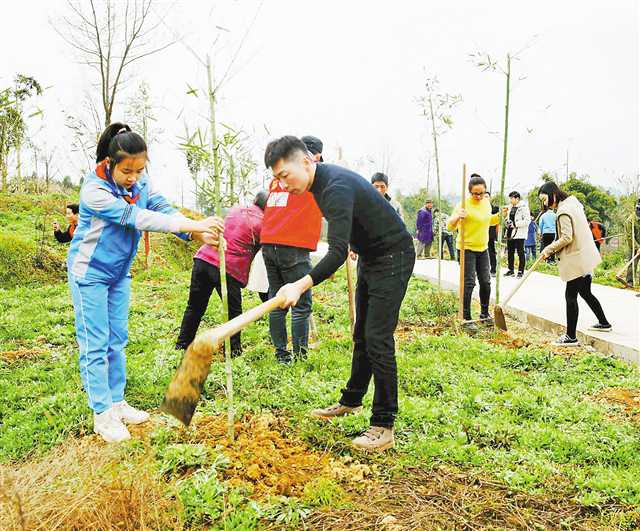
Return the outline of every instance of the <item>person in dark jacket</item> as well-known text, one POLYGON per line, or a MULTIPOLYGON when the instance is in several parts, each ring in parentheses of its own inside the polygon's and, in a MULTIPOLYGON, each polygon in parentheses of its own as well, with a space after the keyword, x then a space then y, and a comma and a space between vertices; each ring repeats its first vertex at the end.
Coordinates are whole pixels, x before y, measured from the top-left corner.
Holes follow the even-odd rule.
POLYGON ((361 436, 353 440, 353 447, 362 450, 384 450, 394 446, 394 421, 398 411, 398 382, 394 335, 398 321, 400 308, 415 264, 415 254, 412 238, 396 211, 371 184, 360 175, 339 166, 314 162, 300 138, 285 136, 268 144, 265 153, 265 165, 272 169, 274 177, 280 181, 290 194, 298 195, 310 191, 328 223, 328 251, 309 273, 297 281, 283 286, 275 296, 281 297, 281 307, 287 308, 296 304, 304 292, 333 275, 345 262, 350 246, 359 256, 356 295, 356 320, 353 333, 353 353, 351 375, 337 404, 310 412, 312 416, 326 420, 355 413, 361 409, 363 400, 372 378, 375 386, 370 428, 361 436))
POLYGON ((69 224, 65 232, 62 231, 60 226, 57 221, 53 223, 54 236, 59 243, 66 243, 71 242, 73 235, 78 224, 79 210, 79 204, 70 204, 66 206, 66 211, 65 216, 69 224))
POLYGON ((527 237, 525 241, 525 251, 526 261, 528 262, 531 257, 536 260, 537 256, 537 252, 536 248, 537 242, 537 225, 535 220, 535 216, 532 215, 531 218, 530 224, 529 224, 527 237))
MULTIPOLYGON (((488 249, 490 265, 490 271, 491 277, 496 277, 497 264, 496 243, 498 239, 498 232, 497 234, 498 226, 496 225, 489 225, 489 234, 488 249)), ((498 206, 492 204, 491 209, 491 215, 497 214, 499 210, 498 206)), ((491 194, 488 190, 485 194, 485 196, 491 203, 491 194)))

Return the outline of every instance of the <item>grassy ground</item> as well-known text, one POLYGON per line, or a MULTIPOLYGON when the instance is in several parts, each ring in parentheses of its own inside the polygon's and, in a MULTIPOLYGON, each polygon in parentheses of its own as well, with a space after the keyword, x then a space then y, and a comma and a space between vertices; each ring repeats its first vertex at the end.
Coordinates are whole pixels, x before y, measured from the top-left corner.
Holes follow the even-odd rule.
MULTIPOLYGON (((239 432, 247 435, 234 444, 225 440, 223 417, 226 405, 222 364, 213 364, 195 431, 185 433, 158 415, 152 425, 117 450, 101 443, 91 434, 91 423, 78 372, 70 300, 65 283, 0 289, 0 420, 0 456, 5 502, 0 522, 16 522, 18 505, 27 524, 58 521, 63 528, 98 522, 99 508, 87 509, 100 496, 86 494, 82 501, 66 499, 73 485, 102 485, 104 490, 164 508, 157 520, 143 520, 151 527, 213 526, 217 528, 292 527, 363 529, 384 525, 405 529, 439 520, 443 528, 463 525, 517 527, 519 522, 553 527, 568 524, 574 528, 629 527, 640 524, 637 508, 640 503, 640 429, 632 407, 606 398, 610 388, 640 389, 640 371, 616 360, 593 352, 559 353, 530 335, 498 336, 488 332, 474 339, 461 334, 449 316, 455 312, 456 298, 438 294, 431 285, 413 280, 402 311, 398 335, 400 399, 396 450, 382 456, 361 457, 350 450, 348 441, 367 425, 371 396, 367 396, 364 413, 325 425, 306 417, 308 409, 335 401, 348 373, 350 360, 345 280, 342 275, 316 290, 314 305, 320 341, 307 360, 285 368, 274 363, 265 320, 244 333, 245 355, 233 361, 239 432), (276 455, 280 464, 292 459, 291 469, 280 469, 268 460, 276 455), (78 505, 73 514, 61 517, 60 506, 78 505), (51 511, 42 516, 45 505, 37 492, 45 492, 51 511), (423 501, 409 495, 406 485, 413 485, 423 501), (147 495, 134 490, 144 477, 147 495), (267 446, 252 447, 259 433, 267 446), (309 469, 297 479, 291 470, 306 470, 299 460, 309 469), (433 520, 434 514, 447 515, 449 519, 433 520), (351 526, 357 513, 361 527, 351 526), (362 503, 374 496, 379 504, 362 503)), ((128 355, 128 401, 154 411, 181 356, 172 349, 187 293, 189 273, 154 269, 134 276, 128 355)), ((127 529, 141 525, 134 503, 129 511, 123 500, 121 514, 104 513, 102 522, 127 529)), ((206 326, 220 322, 220 304, 215 300, 206 315, 206 326)), ((259 302, 250 294, 244 307, 259 302)))
MULTIPOLYGON (((343 529, 512 528, 631 529, 640 526, 640 463, 640 370, 592 351, 554 352, 544 337, 511 323, 508 336, 486 331, 473 338, 462 334, 455 320, 456 298, 420 281, 411 281, 397 333, 400 397, 396 449, 383 455, 361 455, 350 450, 349 440, 367 426, 372 396, 366 396, 364 413, 328 424, 307 418, 307 410, 336 401, 350 369, 350 344, 345 278, 342 273, 313 292, 319 341, 307 360, 286 368, 275 363, 264 319, 244 333, 245 354, 233 361, 236 402, 236 441, 226 440, 224 374, 221 363, 214 363, 192 430, 184 430, 156 410, 181 356, 173 347, 188 290, 191 249, 169 236, 153 236, 153 267, 147 272, 136 261, 130 317, 127 400, 153 412, 152 422, 132 430, 133 440, 121 445, 105 445, 92 432, 91 419, 80 383, 71 303, 64 277, 64 247, 54 243, 48 227, 54 218, 61 222, 66 197, 6 196, 0 202, 0 221, 6 229, 0 244, 0 529, 173 529, 209 527, 213 529, 343 529)), ((211 326, 222 321, 219 300, 214 299, 202 326, 211 326)), ((247 293, 245 308, 258 303, 257 297, 247 293)))

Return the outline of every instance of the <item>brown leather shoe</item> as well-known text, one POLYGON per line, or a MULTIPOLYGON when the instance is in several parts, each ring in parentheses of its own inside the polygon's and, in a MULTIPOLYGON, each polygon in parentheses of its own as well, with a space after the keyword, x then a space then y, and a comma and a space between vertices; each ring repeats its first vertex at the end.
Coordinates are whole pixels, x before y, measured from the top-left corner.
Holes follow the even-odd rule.
POLYGON ((326 420, 330 420, 334 418, 358 413, 362 410, 362 406, 352 407, 346 406, 338 403, 323 409, 315 409, 310 412, 310 415, 314 417, 319 418, 326 420))

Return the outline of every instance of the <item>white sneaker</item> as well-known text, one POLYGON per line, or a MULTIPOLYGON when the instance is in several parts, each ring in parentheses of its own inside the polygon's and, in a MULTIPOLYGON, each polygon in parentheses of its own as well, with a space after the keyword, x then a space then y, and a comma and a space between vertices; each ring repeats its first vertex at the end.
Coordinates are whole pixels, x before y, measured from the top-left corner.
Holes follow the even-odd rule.
POLYGON ((124 400, 113 404, 113 410, 122 422, 129 424, 140 424, 149 420, 150 416, 147 412, 137 409, 131 406, 124 400))
POLYGON ((98 434, 107 442, 120 442, 130 438, 130 434, 126 427, 122 422, 116 412, 114 407, 113 407, 99 414, 94 413, 94 432, 98 434))

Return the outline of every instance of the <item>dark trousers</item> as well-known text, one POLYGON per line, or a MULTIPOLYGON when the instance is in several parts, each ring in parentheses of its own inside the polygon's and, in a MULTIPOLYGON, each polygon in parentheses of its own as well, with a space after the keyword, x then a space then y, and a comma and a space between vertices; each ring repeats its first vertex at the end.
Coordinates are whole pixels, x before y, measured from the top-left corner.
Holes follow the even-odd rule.
POLYGON ((590 274, 567 282, 565 294, 566 304, 567 326, 567 334, 571 339, 575 339, 579 312, 578 302, 577 300, 579 294, 582 297, 596 316, 600 324, 609 324, 598 299, 592 294, 591 289, 592 278, 590 274))
POLYGON ((495 238, 490 237, 488 244, 488 253, 490 264, 490 270, 491 274, 496 274, 497 266, 496 242, 495 238))
POLYGON ((355 297, 356 311, 356 319, 353 336, 354 346, 350 379, 342 391, 341 404, 352 407, 360 406, 373 376, 374 392, 371 422, 372 426, 392 427, 398 410, 397 373, 394 334, 397 325, 400 309, 415 262, 416 257, 414 249, 409 248, 405 251, 367 260, 361 257, 358 263, 358 277, 355 297))
MULTIPOLYGON (((265 244, 262 248, 269 284, 269 296, 273 297, 284 284, 295 282, 309 273, 312 268, 309 250, 295 247, 269 244, 265 244)), ((300 298, 297 304, 291 308, 291 331, 294 355, 305 355, 308 350, 309 324, 309 318, 312 308, 312 290, 307 290, 300 298)), ((288 344, 288 337, 286 323, 286 318, 288 311, 278 308, 269 314, 269 326, 271 338, 276 350, 276 355, 281 358, 289 358, 290 354, 287 348, 288 344)))
POLYGON ((453 234, 448 234, 442 233, 441 244, 441 259, 445 258, 444 257, 445 243, 449 253, 449 260, 455 260, 455 256, 453 241, 453 234))
POLYGON ((508 256, 508 269, 510 272, 514 272, 515 260, 515 255, 517 251, 518 257, 518 266, 519 273, 524 273, 526 260, 525 257, 524 245, 525 239, 509 239, 507 244, 508 256))
POLYGON ((475 287, 475 280, 477 275, 480 288, 481 315, 484 317, 489 315, 489 307, 491 288, 491 283, 489 265, 489 255, 487 251, 479 252, 469 250, 465 250, 464 277, 463 308, 463 318, 466 320, 471 320, 471 304, 473 291, 475 287))
MULTIPOLYGON (((541 253, 543 249, 555 241, 555 234, 547 233, 543 233, 541 237, 542 238, 541 243, 541 253)), ((555 263, 555 258, 552 254, 547 260, 548 263, 555 263)))
MULTIPOLYGON (((202 318, 206 310, 214 287, 221 298, 220 268, 195 257, 192 271, 190 289, 187 306, 184 313, 178 338, 176 344, 176 348, 186 349, 195 337, 202 318)), ((241 283, 227 273, 228 318, 232 319, 242 313, 242 306, 241 283)), ((230 338, 231 349, 234 356, 242 353, 241 340, 241 334, 237 333, 230 338)))

